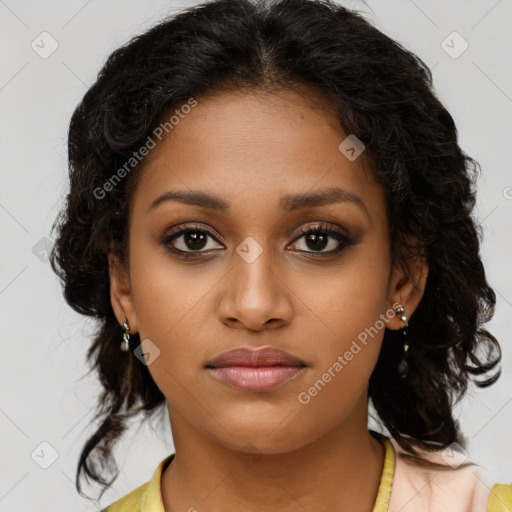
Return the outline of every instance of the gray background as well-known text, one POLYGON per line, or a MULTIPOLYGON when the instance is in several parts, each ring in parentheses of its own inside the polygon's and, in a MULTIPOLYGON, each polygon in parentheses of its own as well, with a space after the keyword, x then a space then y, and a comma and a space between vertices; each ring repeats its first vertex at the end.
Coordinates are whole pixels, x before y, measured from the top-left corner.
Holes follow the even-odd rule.
MULTIPOLYGON (((0 307, 2 334, 2 356, 0 360, 0 511, 92 511, 105 506, 150 479, 157 464, 174 449, 166 412, 146 425, 134 425, 115 449, 120 476, 97 506, 77 495, 73 484, 79 452, 93 430, 90 424, 99 387, 94 375, 86 375, 85 354, 90 341, 91 321, 73 312, 64 302, 59 284, 44 256, 45 241, 67 190, 66 137, 70 115, 110 53, 135 34, 140 33, 166 15, 194 2, 114 0, 46 1, 0 0, 0 226, 2 235, 0 274, 0 307), (39 53, 51 49, 52 39, 39 35, 46 30, 59 47, 45 59, 39 53), (38 54, 30 44, 39 44, 38 54), (46 38, 42 49, 41 36, 46 38)), ((483 466, 493 479, 504 483, 512 481, 512 450, 509 436, 512 423, 512 347, 510 318, 512 314, 512 275, 510 268, 512 209, 512 176, 510 160, 512 99, 511 36, 512 0, 468 1, 375 0, 364 4, 350 1, 343 4, 362 11, 377 27, 419 55, 433 71, 436 92, 456 120, 462 148, 482 165, 477 214, 486 229, 482 253, 491 285, 498 295, 495 317, 488 325, 503 346, 503 375, 497 384, 486 390, 473 390, 456 410, 468 439, 471 458, 483 466)), ((90 495, 98 490, 85 487, 90 495)))

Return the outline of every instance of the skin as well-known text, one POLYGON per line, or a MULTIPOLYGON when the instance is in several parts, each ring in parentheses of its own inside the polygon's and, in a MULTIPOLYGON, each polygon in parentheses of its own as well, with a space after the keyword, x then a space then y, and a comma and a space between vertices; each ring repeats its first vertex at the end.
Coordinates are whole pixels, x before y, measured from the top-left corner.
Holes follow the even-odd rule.
MULTIPOLYGON (((335 510, 372 511, 383 467, 384 447, 367 432, 367 384, 379 355, 384 328, 307 404, 299 403, 298 394, 309 389, 366 328, 370 327, 398 301, 410 319, 421 298, 429 268, 424 260, 406 260, 411 279, 407 279, 405 269, 392 268, 384 189, 374 181, 365 154, 350 162, 337 147, 346 138, 328 105, 314 107, 295 91, 273 93, 229 92, 202 100, 147 157, 130 203, 129 242, 129 266, 109 255, 112 305, 120 325, 127 316, 131 330, 158 347, 160 353, 147 367, 167 402, 176 455, 162 476, 162 495, 165 511, 224 511, 228 503, 233 510, 293 512, 335 510), (297 377, 272 391, 253 393, 233 389, 215 379, 203 365, 225 350, 244 345, 272 345, 300 357, 308 365, 297 377), (173 227, 191 222, 214 231, 218 239, 211 238, 187 260, 171 253, 161 242, 173 227), (285 212, 278 203, 283 195, 318 191, 337 186, 361 197, 364 209, 351 200, 285 212), (152 202, 168 190, 193 190, 219 195, 231 208, 224 212, 168 200, 147 212, 152 202), (319 249, 297 230, 317 226, 320 221, 358 240, 335 256, 315 256, 340 246, 334 237, 319 249), (250 264, 235 251, 248 236, 256 240, 263 252, 250 264)), ((395 315, 385 324, 388 329, 402 329, 403 322, 395 315)), ((191 253, 182 235, 168 244, 191 253)))

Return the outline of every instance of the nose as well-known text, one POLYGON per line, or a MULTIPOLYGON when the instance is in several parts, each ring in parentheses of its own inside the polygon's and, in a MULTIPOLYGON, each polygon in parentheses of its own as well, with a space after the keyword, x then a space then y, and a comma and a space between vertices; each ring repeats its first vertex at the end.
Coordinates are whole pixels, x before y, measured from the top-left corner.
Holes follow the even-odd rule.
POLYGON ((291 298, 294 294, 284 280, 284 276, 271 261, 270 251, 263 251, 253 262, 246 261, 237 254, 234 257, 233 268, 225 278, 218 313, 221 321, 226 325, 233 328, 246 329, 252 331, 260 331, 270 328, 276 328, 288 324, 292 319, 294 312, 291 298))

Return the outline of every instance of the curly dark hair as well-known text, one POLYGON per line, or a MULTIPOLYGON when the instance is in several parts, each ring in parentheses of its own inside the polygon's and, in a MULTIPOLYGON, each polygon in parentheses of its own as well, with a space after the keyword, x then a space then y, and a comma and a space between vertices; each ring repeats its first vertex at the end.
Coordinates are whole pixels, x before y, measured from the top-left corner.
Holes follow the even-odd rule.
POLYGON ((213 0, 187 9, 159 23, 112 53, 71 117, 68 144, 70 190, 64 207, 52 228, 58 230, 51 256, 51 266, 63 282, 65 300, 75 311, 98 319, 98 328, 87 356, 91 368, 97 371, 103 388, 95 418, 102 421, 82 449, 75 480, 79 494, 81 471, 107 489, 118 475, 107 481, 101 472, 113 461, 112 447, 127 427, 127 421, 141 412, 148 417, 166 403, 145 365, 119 351, 121 330, 110 303, 108 252, 126 261, 128 207, 142 163, 99 199, 97 191, 128 161, 166 115, 193 98, 203 99, 225 91, 295 89, 306 85, 312 96, 327 98, 345 133, 354 134, 363 142, 376 179, 385 188, 392 264, 404 267, 406 254, 422 255, 428 259, 429 272, 422 300, 409 323, 409 376, 404 380, 397 370, 401 356, 400 331, 386 330, 380 356, 369 383, 369 398, 385 429, 408 453, 417 454, 415 448, 435 449, 464 441, 452 412, 453 405, 466 392, 470 378, 481 387, 494 383, 500 374, 501 349, 496 339, 481 326, 492 317, 497 296, 487 282, 479 253, 482 231, 473 216, 479 164, 460 149, 454 120, 433 92, 431 71, 421 59, 371 25, 361 14, 340 6, 332 0, 213 0))

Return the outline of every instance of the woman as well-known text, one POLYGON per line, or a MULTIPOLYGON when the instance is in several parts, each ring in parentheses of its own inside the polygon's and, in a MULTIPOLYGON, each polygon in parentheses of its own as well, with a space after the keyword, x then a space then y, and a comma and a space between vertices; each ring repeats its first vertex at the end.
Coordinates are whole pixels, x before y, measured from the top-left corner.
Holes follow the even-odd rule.
POLYGON ((492 317, 495 300, 479 256, 478 228, 472 217, 478 164, 460 149, 452 117, 432 92, 430 71, 423 62, 354 13, 330 1, 288 0, 261 2, 218 0, 191 8, 159 24, 112 54, 71 118, 69 137, 70 193, 60 219, 52 265, 63 281, 66 299, 75 310, 99 319, 99 328, 88 354, 104 387, 98 410, 101 425, 82 450, 77 476, 78 491, 80 471, 106 488, 111 484, 97 468, 112 460, 111 450, 133 416, 167 408, 176 451, 158 465, 151 480, 105 509, 109 512, 127 511, 310 510, 469 512, 512 510, 512 487, 489 482, 464 456, 463 438, 452 412, 452 403, 465 392, 471 375, 481 387, 494 383, 499 376, 500 344, 483 326, 492 317), (375 410, 382 424, 382 434, 368 429, 368 410, 375 410))

